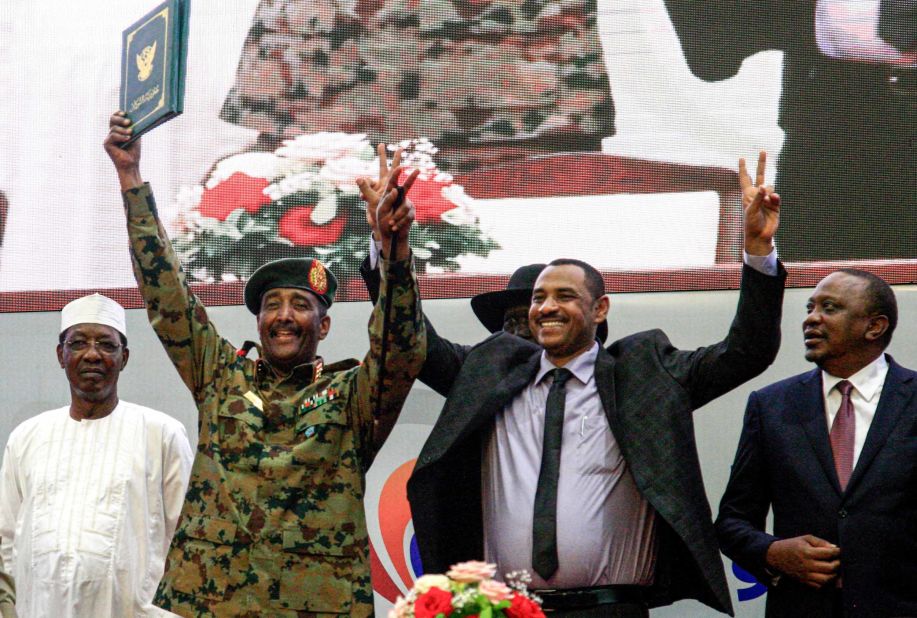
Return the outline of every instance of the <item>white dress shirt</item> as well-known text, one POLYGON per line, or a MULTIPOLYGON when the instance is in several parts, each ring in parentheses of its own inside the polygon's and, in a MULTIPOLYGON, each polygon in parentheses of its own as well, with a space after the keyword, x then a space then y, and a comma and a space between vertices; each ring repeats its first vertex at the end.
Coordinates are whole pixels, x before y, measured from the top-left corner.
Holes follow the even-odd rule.
POLYGON ((165 558, 183 503, 194 456, 182 423, 165 414, 121 400, 111 415, 96 420, 74 420, 69 413, 69 406, 43 413, 24 422, 13 431, 6 446, 0 478, 0 533, 3 562, 14 577, 17 590, 17 608, 20 618, 79 618, 173 616, 151 604, 164 568, 165 558))
MULTIPOLYGON (((888 370, 888 365, 884 353, 847 379, 853 386, 851 393, 851 401, 854 407, 855 429, 854 458, 852 463, 855 467, 861 453, 879 402, 888 370)), ((843 379, 822 371, 823 398, 825 406, 825 414, 829 433, 843 397, 835 386, 843 379)))

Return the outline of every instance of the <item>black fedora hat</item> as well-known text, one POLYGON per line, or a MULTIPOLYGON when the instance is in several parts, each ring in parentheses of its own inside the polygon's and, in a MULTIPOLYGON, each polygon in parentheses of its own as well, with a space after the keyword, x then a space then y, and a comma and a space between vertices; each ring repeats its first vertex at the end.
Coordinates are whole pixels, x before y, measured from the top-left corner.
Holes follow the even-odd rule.
MULTIPOLYGON (((540 273, 546 268, 547 264, 531 264, 519 268, 512 274, 505 289, 476 295, 471 300, 472 309, 479 321, 492 333, 502 330, 504 322, 504 314, 507 309, 517 306, 530 304, 535 282, 540 273)), ((603 344, 607 338, 608 334, 607 320, 597 326, 596 338, 603 344)))

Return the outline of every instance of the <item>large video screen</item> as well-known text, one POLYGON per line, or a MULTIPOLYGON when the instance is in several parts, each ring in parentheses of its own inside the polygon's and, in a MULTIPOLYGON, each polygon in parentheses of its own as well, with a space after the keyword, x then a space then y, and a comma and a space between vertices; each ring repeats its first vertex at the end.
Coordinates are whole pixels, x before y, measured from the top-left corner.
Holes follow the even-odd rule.
MULTIPOLYGON (((404 145, 409 163, 423 172, 411 195, 418 209, 412 244, 426 297, 466 296, 502 287, 517 266, 562 257, 582 258, 604 271, 610 291, 734 288, 742 256, 741 200, 735 171, 738 158, 769 154, 768 179, 784 198, 777 250, 801 286, 838 262, 856 262, 896 282, 912 281, 917 250, 917 54, 914 19, 877 0, 599 0, 224 0, 192 3, 185 113, 143 137, 143 175, 153 186, 162 219, 183 257, 186 270, 210 304, 240 303, 241 282, 259 265, 276 257, 302 255, 319 257, 339 276, 343 300, 365 298, 357 268, 368 251, 369 228, 354 179, 376 173, 375 144, 404 145)), ((0 16, 0 231, 0 310, 54 309, 88 289, 123 290, 128 303, 136 303, 116 175, 101 146, 110 113, 118 107, 122 31, 156 4, 151 0, 89 1, 69 3, 9 2, 0 16)))

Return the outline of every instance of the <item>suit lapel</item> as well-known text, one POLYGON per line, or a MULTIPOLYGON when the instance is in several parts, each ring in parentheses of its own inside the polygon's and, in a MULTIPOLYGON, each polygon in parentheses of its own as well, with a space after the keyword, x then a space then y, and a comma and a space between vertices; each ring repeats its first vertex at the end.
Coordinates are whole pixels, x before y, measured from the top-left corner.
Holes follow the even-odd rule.
POLYGON ((821 371, 817 369, 809 373, 796 387, 790 394, 790 402, 795 401, 799 403, 789 408, 801 410, 800 418, 802 427, 817 458, 834 490, 840 495, 841 491, 834 463, 826 421, 822 385, 821 371))
POLYGON ((596 360, 594 380, 613 435, 618 436, 623 435, 618 424, 618 418, 616 413, 614 372, 615 362, 612 356, 604 349, 600 347, 596 360))
POLYGON ((900 419, 902 413, 913 395, 912 376, 908 375, 892 358, 888 356, 889 368, 883 387, 881 397, 859 458, 851 476, 847 489, 848 494, 866 473, 871 463, 883 446, 900 419))
MULTIPOLYGON (((532 354, 522 362, 518 362, 511 366, 505 376, 494 385, 488 379, 481 380, 475 392, 466 392, 463 397, 453 391, 447 399, 447 404, 424 448, 432 447, 429 452, 422 453, 421 464, 426 464, 438 460, 456 444, 461 442, 500 412, 532 379, 537 371, 541 355, 540 351, 532 354)), ((499 367, 494 367, 494 376, 500 373, 499 367)))

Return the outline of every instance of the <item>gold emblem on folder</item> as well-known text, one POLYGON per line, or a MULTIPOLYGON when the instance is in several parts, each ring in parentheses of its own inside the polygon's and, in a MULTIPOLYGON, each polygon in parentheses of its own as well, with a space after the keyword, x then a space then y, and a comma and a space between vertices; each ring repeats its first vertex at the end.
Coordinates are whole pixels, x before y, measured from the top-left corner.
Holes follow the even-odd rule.
POLYGON ((140 53, 136 55, 136 62, 138 70, 138 80, 142 82, 147 80, 152 73, 154 65, 154 61, 156 54, 157 41, 154 41, 152 45, 145 47, 140 53))

